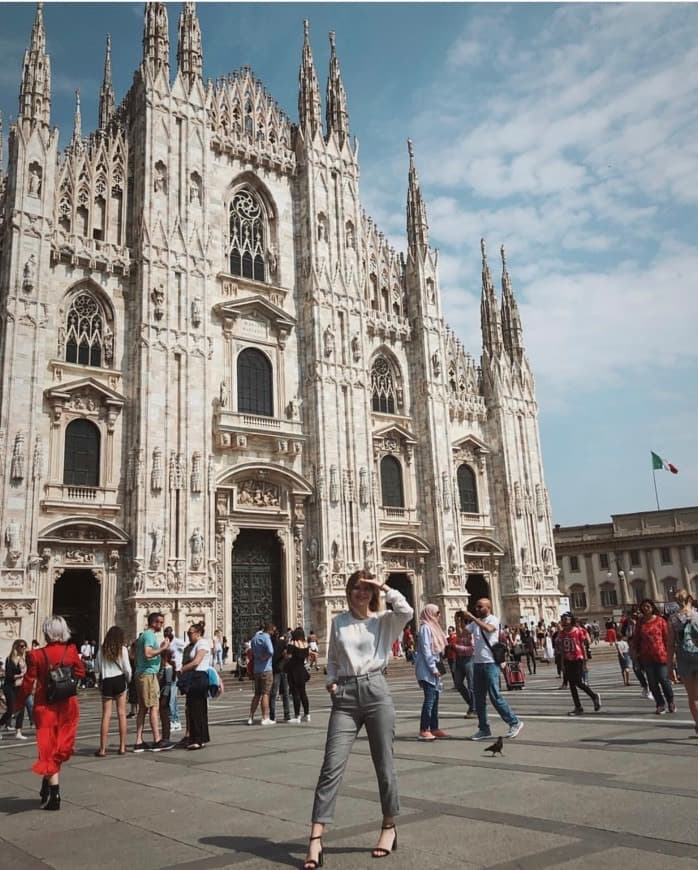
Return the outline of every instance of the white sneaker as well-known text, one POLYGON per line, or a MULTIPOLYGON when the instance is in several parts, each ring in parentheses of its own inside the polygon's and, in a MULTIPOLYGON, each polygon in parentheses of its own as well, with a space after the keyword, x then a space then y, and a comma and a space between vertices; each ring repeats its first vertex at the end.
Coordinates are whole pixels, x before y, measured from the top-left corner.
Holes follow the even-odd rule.
POLYGON ((649 699, 650 697, 650 693, 649 691, 645 689, 646 690, 642 690, 642 697, 645 699, 649 699))
POLYGON ((173 722, 175 723, 171 723, 171 729, 169 729, 173 732, 177 732, 182 730, 182 727, 180 722, 173 722))
POLYGON ((504 736, 508 738, 516 738, 523 728, 524 724, 521 720, 515 724, 510 726, 509 731, 504 736))
POLYGON ((254 719, 252 718, 248 718, 247 723, 248 726, 250 726, 254 725, 254 719))
POLYGON ((308 715, 303 716, 302 721, 308 723, 312 722, 311 721, 311 717, 310 714, 306 714, 308 715))
POLYGON ((261 721, 261 725, 264 726, 276 725, 275 721, 271 719, 262 719, 261 721))
POLYGON ((302 720, 300 716, 298 717, 293 717, 288 720, 289 725, 290 724, 300 724, 302 720))
POLYGON ((15 734, 15 738, 19 740, 27 740, 28 738, 20 732, 18 732, 15 734))

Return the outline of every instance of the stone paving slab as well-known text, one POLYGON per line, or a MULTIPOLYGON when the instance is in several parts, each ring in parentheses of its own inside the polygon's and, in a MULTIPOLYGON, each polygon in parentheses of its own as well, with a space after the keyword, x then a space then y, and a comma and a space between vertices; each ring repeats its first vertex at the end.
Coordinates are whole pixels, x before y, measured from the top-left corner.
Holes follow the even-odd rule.
MULTIPOLYGON (((574 870, 591 865, 698 870, 698 790, 694 772, 698 745, 680 688, 678 716, 657 718, 638 692, 622 693, 615 663, 597 664, 594 671, 595 686, 606 697, 602 713, 571 721, 563 714, 570 702, 547 673, 530 679, 526 689, 509 700, 526 725, 519 739, 505 742, 503 757, 486 756, 483 744, 467 740, 477 723, 462 718, 462 700, 449 689, 442 696, 443 723, 454 738, 424 745, 415 739, 422 696, 408 667, 391 667, 390 679, 399 711, 395 749, 402 805, 398 851, 383 868, 457 867, 461 870, 574 870)), ((309 726, 279 725, 271 729, 245 726, 250 689, 225 693, 226 704, 211 704, 212 742, 204 751, 94 757, 99 727, 99 703, 94 693, 83 697, 78 752, 65 767, 62 777, 63 807, 58 814, 38 810, 38 778, 30 770, 37 749, 30 743, 0 740, 0 870, 109 870, 117 867, 132 870, 208 870, 299 867, 305 852, 313 793, 322 758, 329 707, 320 680, 312 680, 310 692, 313 720, 309 726)), ((366 739, 357 741, 338 800, 336 822, 325 834, 326 866, 332 870, 377 869, 370 855, 380 820, 380 806, 366 739)), ((506 730, 495 714, 491 722, 495 735, 506 730)))

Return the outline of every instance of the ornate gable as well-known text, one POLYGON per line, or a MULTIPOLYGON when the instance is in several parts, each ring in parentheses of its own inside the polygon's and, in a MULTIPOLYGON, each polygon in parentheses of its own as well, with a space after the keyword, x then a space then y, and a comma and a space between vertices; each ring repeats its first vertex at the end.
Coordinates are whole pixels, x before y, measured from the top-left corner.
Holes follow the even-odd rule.
POLYGON ((43 393, 51 409, 54 423, 58 423, 64 411, 77 413, 82 416, 92 416, 106 420, 109 429, 113 428, 114 423, 125 402, 124 396, 105 386, 97 380, 91 377, 87 377, 55 387, 47 388, 43 393))
POLYGON ((227 301, 217 304, 214 308, 215 313, 223 320, 225 330, 248 338, 269 340, 271 332, 275 334, 280 346, 284 346, 286 340, 296 323, 296 319, 260 295, 244 298, 244 299, 227 301))

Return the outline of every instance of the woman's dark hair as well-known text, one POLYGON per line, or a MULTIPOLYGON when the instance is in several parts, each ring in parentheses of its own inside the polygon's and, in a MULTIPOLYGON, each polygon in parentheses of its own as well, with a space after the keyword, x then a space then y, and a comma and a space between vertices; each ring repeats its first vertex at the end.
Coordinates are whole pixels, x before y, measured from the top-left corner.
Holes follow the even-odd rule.
POLYGON ((197 623, 191 623, 190 629, 197 631, 203 638, 204 634, 205 625, 202 621, 197 623))
POLYGON ((304 631, 302 627, 298 627, 292 631, 292 639, 295 641, 305 641, 305 635, 304 631))
POLYGON ((125 638, 123 630, 118 626, 115 625, 109 628, 102 644, 102 655, 105 660, 115 662, 120 658, 122 649, 125 643, 125 638))
POLYGON ((647 598, 643 598, 640 602, 638 606, 640 610, 644 604, 648 604, 651 606, 653 614, 657 615, 657 608, 655 603, 653 599, 647 598))

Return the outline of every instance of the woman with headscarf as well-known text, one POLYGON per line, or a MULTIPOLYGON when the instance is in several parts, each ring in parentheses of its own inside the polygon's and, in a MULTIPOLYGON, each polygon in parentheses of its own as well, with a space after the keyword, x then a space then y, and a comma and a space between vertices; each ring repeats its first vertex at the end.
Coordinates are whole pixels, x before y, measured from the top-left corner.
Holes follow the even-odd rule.
POLYGON ((447 643, 447 638, 439 622, 440 611, 437 605, 429 604, 420 612, 417 649, 415 657, 415 674, 418 682, 424 693, 420 722, 419 740, 426 741, 448 737, 448 734, 439 728, 438 715, 439 695, 442 689, 441 675, 446 671, 441 658, 447 643))
POLYGON ((72 668, 73 677, 76 682, 85 677, 84 663, 74 644, 70 643, 71 633, 64 619, 59 616, 52 616, 44 621, 43 630, 46 646, 33 652, 15 703, 15 709, 21 709, 36 684, 34 712, 38 753, 38 758, 32 768, 35 773, 43 777, 40 793, 41 805, 44 810, 59 810, 61 802, 59 786, 59 774, 62 766, 73 754, 79 718, 78 697, 74 695, 60 700, 50 700, 47 691, 50 681, 49 672, 58 667, 72 668))

